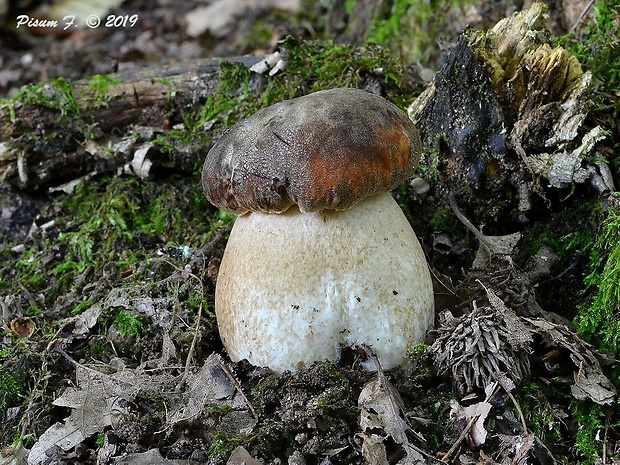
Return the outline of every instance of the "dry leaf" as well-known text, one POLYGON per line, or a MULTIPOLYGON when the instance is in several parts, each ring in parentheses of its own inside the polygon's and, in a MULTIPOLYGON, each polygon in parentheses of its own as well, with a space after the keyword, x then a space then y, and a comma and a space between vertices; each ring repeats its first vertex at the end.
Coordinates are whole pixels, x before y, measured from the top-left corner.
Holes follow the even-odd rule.
POLYGON ((362 440, 362 449, 364 457, 369 464, 388 464, 385 440, 389 437, 404 450, 404 457, 397 463, 401 465, 426 464, 425 460, 421 453, 409 442, 406 432, 410 431, 423 441, 422 436, 413 431, 405 419, 403 413, 403 402, 398 392, 387 379, 376 357, 371 354, 377 368, 377 378, 367 383, 360 394, 358 400, 358 405, 361 409, 360 420, 360 426, 363 432, 356 436, 362 440), (382 430, 386 433, 384 437, 375 433, 382 430))
POLYGON ((521 233, 519 232, 501 236, 487 236, 481 233, 480 232, 479 245, 472 266, 473 269, 484 269, 487 262, 492 255, 503 255, 508 256, 512 254, 521 237, 521 233))
POLYGON ((42 434, 32 448, 28 457, 28 465, 37 465, 43 463, 47 460, 46 451, 56 445, 66 451, 73 448, 94 433, 102 432, 105 428, 112 425, 112 415, 111 411, 113 401, 107 392, 101 378, 97 376, 90 376, 86 373, 88 380, 82 383, 80 388, 69 389, 59 398, 54 401, 54 405, 72 408, 70 416, 62 423, 56 423, 42 434))
POLYGON ((453 434, 460 436, 465 428, 469 428, 465 436, 465 440, 470 448, 478 447, 486 442, 487 433, 484 424, 492 406, 489 402, 483 401, 471 405, 466 407, 461 406, 454 398, 450 403, 450 414, 449 412, 450 423, 454 428, 453 434), (475 418, 474 424, 470 425, 470 421, 475 418))
POLYGON ((563 325, 556 324, 540 319, 524 319, 532 325, 532 333, 540 334, 543 338, 543 342, 547 348, 567 351, 574 366, 574 383, 571 387, 571 394, 579 400, 589 399, 599 404, 604 405, 613 403, 617 393, 616 389, 609 379, 604 375, 599 361, 588 344, 563 325))
MULTIPOLYGON (((253 429, 257 422, 253 412, 224 367, 224 362, 219 354, 211 354, 205 362, 200 371, 193 376, 189 383, 187 391, 182 394, 181 399, 168 410, 166 422, 169 427, 179 422, 193 419, 202 414, 206 406, 227 406, 231 409, 219 418, 218 429, 233 430, 237 433, 241 432, 248 433, 253 429)), ((215 419, 209 418, 206 422, 213 422, 215 419)))
POLYGON ((94 304, 78 315, 69 319, 64 322, 75 321, 73 333, 76 336, 83 336, 89 333, 91 328, 95 326, 101 313, 103 310, 103 304, 100 302, 94 304))
POLYGON ((391 383, 386 379, 384 375, 378 375, 376 379, 366 384, 363 389, 358 399, 358 406, 367 412, 375 412, 384 431, 394 439, 396 443, 401 444, 408 442, 405 432, 411 428, 401 415, 403 404, 402 399, 391 383))
POLYGON ((492 406, 489 402, 482 401, 464 408, 463 412, 467 421, 475 417, 476 419, 468 435, 468 442, 474 447, 484 444, 486 440, 487 434, 484 424, 492 406))
POLYGON ((28 465, 36 465, 46 462, 48 458, 46 451, 54 447, 59 447, 66 451, 71 449, 93 434, 103 432, 106 427, 113 426, 116 417, 124 413, 123 400, 132 401, 140 391, 157 392, 162 391, 162 385, 171 385, 171 378, 166 374, 148 375, 140 369, 126 369, 119 360, 113 360, 111 364, 115 363, 120 367, 116 373, 108 374, 99 372, 80 365, 76 365, 76 388, 68 388, 53 404, 72 409, 70 416, 62 423, 58 422, 44 432, 33 446, 28 457, 28 465))
POLYGON ((500 434, 498 436, 500 443, 496 461, 502 465, 527 465, 532 462, 531 458, 534 450, 535 437, 533 433, 511 436, 500 434))
POLYGON ((229 458, 226 465, 263 465, 262 462, 252 457, 246 449, 242 446, 238 446, 238 447, 234 449, 229 458))

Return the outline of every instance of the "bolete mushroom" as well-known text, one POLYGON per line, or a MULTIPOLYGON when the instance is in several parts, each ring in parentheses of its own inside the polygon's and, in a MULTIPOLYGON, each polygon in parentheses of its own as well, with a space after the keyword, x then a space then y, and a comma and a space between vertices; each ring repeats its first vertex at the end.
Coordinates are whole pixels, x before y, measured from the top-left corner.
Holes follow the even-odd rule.
POLYGON ((409 118, 394 105, 379 96, 357 89, 342 88, 322 91, 272 105, 237 123, 217 141, 206 157, 201 179, 206 197, 218 208, 237 215, 221 263, 215 291, 215 310, 221 339, 232 361, 246 359, 256 366, 267 366, 278 374, 319 360, 338 359, 342 346, 370 345, 386 369, 403 363, 408 346, 421 342, 434 317, 432 284, 424 253, 406 217, 389 192, 412 175, 420 155, 420 135, 409 118))

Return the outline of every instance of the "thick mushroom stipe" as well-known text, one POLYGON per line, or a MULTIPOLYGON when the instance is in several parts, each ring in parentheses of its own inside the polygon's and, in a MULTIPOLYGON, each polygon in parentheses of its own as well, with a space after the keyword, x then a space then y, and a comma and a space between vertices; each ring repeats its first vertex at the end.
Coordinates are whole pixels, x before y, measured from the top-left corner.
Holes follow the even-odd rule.
POLYGON ((215 299, 217 320, 221 337, 232 361, 246 360, 255 365, 268 367, 277 373, 298 369, 315 361, 338 358, 342 347, 366 344, 372 347, 385 369, 397 366, 404 361, 408 347, 422 341, 434 318, 433 295, 430 275, 423 252, 414 232, 398 205, 388 192, 362 199, 354 208, 343 211, 326 210, 303 214, 295 205, 283 214, 250 213, 237 219, 231 232, 218 275, 215 299))

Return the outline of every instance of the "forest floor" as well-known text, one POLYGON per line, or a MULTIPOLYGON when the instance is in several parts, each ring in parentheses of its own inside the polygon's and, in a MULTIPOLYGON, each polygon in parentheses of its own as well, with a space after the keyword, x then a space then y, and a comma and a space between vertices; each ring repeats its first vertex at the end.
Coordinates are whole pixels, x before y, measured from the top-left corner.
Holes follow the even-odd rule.
POLYGON ((0 446, 2 464, 114 464, 253 463, 619 463, 620 421, 616 388, 620 385, 620 202, 616 193, 619 179, 619 2, 573 3, 569 9, 551 4, 544 26, 528 25, 540 34, 536 41, 571 51, 562 63, 566 84, 528 100, 535 87, 533 73, 522 75, 526 96, 518 96, 519 80, 508 99, 492 99, 501 81, 489 64, 481 75, 467 50, 491 57, 484 31, 525 6, 517 2, 438 2, 433 12, 425 2, 0 2, 0 446), (417 179, 393 193, 419 237, 433 274, 437 320, 425 342, 411 349, 402 368, 364 372, 359 362, 373 354, 345 348, 339 361, 321 362, 278 377, 267 369, 230 361, 221 343, 214 314, 215 278, 234 217, 218 211, 203 198, 199 171, 212 141, 237 120, 275 101, 341 85, 382 93, 419 122, 425 147, 417 179), (112 104, 116 79, 148 68, 147 84, 167 86, 167 98, 130 124, 114 123, 122 114, 96 113, 112 104), (195 101, 157 71, 184 67, 215 56, 225 60, 209 78, 215 82, 195 101), (241 55, 269 56, 280 51, 287 68, 271 74, 250 72, 241 55), (547 146, 552 162, 537 171, 549 135, 579 120, 571 138, 547 146), (590 74, 573 74, 575 55, 594 78, 579 94, 576 83, 586 82, 590 74), (458 86, 443 85, 452 71, 463 69, 458 86), (510 138, 488 116, 502 113, 510 138), (503 149, 465 155, 470 145, 503 149), (453 107, 423 104, 449 95, 453 107), (436 129, 442 115, 451 122, 452 131, 436 129), (482 108, 459 116, 459 104, 482 108), (85 26, 94 10, 103 23, 85 26), (454 89, 460 87, 476 90, 474 97, 454 89), (54 14, 63 18, 57 25, 46 22, 54 14))

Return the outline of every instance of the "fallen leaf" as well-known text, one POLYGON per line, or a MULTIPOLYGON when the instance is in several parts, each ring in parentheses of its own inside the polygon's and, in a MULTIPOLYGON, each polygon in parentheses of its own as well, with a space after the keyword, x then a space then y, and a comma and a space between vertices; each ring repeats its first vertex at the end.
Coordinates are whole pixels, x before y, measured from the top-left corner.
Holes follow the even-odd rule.
POLYGON ((463 412, 467 421, 475 417, 476 419, 468 435, 468 442, 474 447, 484 444, 486 440, 487 434, 484 424, 492 406, 489 402, 482 401, 464 408, 463 412))
POLYGON ((358 397, 358 405, 361 409, 360 420, 361 433, 356 436, 362 440, 362 451, 367 462, 371 464, 387 464, 386 440, 389 436, 398 445, 403 448, 404 457, 397 463, 401 465, 425 464, 426 462, 422 454, 410 443, 406 433, 409 431, 423 441, 423 437, 413 430, 405 419, 403 413, 404 403, 398 392, 387 379, 375 355, 370 353, 370 357, 375 363, 377 370, 377 378, 367 383, 358 397), (386 433, 383 437, 375 432, 382 430, 386 433))
POLYGON ((512 254, 521 237, 521 232, 517 232, 511 234, 499 236, 487 236, 481 233, 479 240, 479 246, 477 250, 476 255, 472 264, 472 269, 484 269, 485 265, 492 255, 503 255, 507 256, 512 254))
MULTIPOLYGON (((236 430, 237 433, 241 432, 250 433, 258 421, 251 407, 246 401, 224 367, 224 362, 221 356, 217 354, 211 354, 198 372, 190 379, 187 389, 170 409, 167 414, 166 422, 169 427, 179 422, 193 419, 202 414, 206 406, 227 406, 230 410, 219 418, 218 429, 236 430)), ((216 421, 212 419, 204 419, 208 422, 216 421)))
POLYGON ((28 465, 38 465, 47 461, 47 451, 57 446, 65 451, 69 451, 93 434, 102 432, 108 427, 113 426, 117 417, 125 412, 124 401, 132 401, 140 391, 153 392, 160 392, 163 385, 171 386, 171 379, 167 374, 163 373, 153 375, 147 374, 141 369, 126 369, 120 361, 113 360, 111 364, 115 363, 120 367, 116 373, 106 374, 76 363, 76 387, 68 389, 52 404, 72 409, 70 415, 62 422, 57 422, 42 434, 32 448, 28 457, 28 465))
POLYGON ((365 385, 360 394, 358 400, 358 406, 367 412, 374 412, 383 428, 384 431, 394 439, 396 443, 403 444, 409 442, 405 432, 411 428, 401 415, 403 404, 402 398, 393 386, 386 378, 384 374, 380 374, 375 380, 371 381, 365 385))
POLYGON ((262 462, 252 457, 246 449, 241 446, 239 446, 234 449, 229 458, 226 465, 263 465, 262 462))
POLYGON ((106 390, 102 378, 78 367, 78 372, 82 375, 77 388, 71 388, 67 390, 57 399, 52 403, 57 406, 72 408, 70 416, 63 423, 57 422, 42 434, 32 448, 28 457, 28 464, 33 465, 44 463, 47 459, 46 451, 54 446, 58 446, 65 451, 72 449, 94 433, 102 432, 105 428, 112 425, 112 415, 111 411, 114 400, 106 390))
POLYGON ((500 441, 496 459, 498 464, 505 465, 527 465, 532 462, 531 458, 534 451, 535 437, 534 433, 522 433, 524 434, 514 436, 499 434, 498 437, 500 441))
POLYGON ((571 394, 579 400, 589 399, 599 404, 604 405, 613 403, 617 394, 616 388, 604 374, 598 359, 588 344, 563 325, 559 325, 542 319, 528 319, 524 319, 532 326, 532 333, 536 333, 542 336, 544 345, 548 348, 568 352, 570 360, 574 363, 574 383, 571 387, 571 394))

